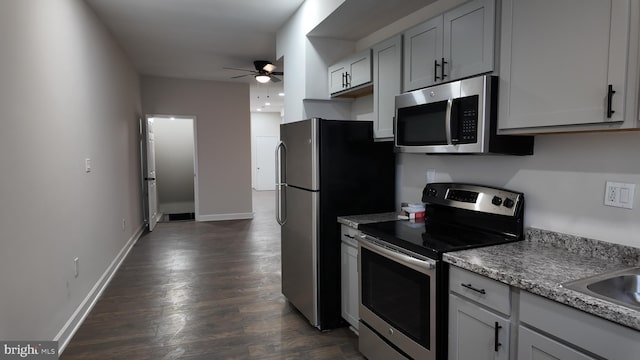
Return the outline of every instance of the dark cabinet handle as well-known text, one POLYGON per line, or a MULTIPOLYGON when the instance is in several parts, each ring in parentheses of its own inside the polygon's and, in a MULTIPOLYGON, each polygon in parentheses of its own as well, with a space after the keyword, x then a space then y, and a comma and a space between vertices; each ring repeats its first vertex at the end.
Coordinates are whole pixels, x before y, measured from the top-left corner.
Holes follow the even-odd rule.
POLYGON ((498 340, 499 330, 503 327, 501 326, 500 326, 498 322, 495 322, 494 327, 494 351, 497 352, 499 351, 499 347, 502 345, 498 340))
POLYGON ((349 87, 351 86, 351 74, 348 73, 347 72, 345 77, 346 79, 346 86, 349 87))
POLYGON ((345 88, 346 86, 346 73, 342 73, 342 88, 345 88))
POLYGON ((612 116, 615 112, 616 111, 612 110, 612 98, 616 91, 614 91, 611 84, 608 85, 607 102, 607 118, 611 118, 612 116))
POLYGON ((437 60, 438 59, 434 60, 434 81, 440 79, 437 74, 438 72, 437 70, 440 65, 439 65, 437 60))
POLYGON ((448 64, 448 62, 446 62, 444 57, 442 58, 441 73, 441 79, 444 80, 447 75, 445 75, 445 64, 448 64))
POLYGON ((472 284, 467 284, 461 283, 461 286, 468 289, 479 293, 485 295, 486 293, 487 292, 483 289, 478 289, 472 286, 472 284))

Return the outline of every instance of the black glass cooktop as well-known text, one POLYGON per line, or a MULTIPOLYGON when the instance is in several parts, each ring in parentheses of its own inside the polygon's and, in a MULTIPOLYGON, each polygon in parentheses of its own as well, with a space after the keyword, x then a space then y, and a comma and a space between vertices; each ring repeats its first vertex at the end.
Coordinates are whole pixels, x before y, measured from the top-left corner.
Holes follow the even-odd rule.
POLYGON ((517 237, 450 224, 446 224, 433 221, 416 221, 399 220, 359 225, 359 230, 366 234, 408 250, 430 258, 441 259, 444 252, 454 251, 518 241, 517 237))

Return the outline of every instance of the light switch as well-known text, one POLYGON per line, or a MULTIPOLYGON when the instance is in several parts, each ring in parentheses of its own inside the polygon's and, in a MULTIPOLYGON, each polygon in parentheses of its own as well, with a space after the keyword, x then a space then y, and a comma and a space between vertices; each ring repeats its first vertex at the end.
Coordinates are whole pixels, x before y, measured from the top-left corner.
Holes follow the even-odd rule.
POLYGON ((85 161, 85 172, 87 173, 91 172, 91 160, 90 158, 86 158, 85 161))
POLYGON ((629 203, 629 190, 630 189, 622 187, 624 188, 620 188, 620 203, 626 204, 629 203))

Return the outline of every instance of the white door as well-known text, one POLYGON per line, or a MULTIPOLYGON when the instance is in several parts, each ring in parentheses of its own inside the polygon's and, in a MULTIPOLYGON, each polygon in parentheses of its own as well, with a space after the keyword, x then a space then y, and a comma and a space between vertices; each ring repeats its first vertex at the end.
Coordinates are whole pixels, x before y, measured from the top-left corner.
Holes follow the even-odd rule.
POLYGON ((153 231, 158 219, 157 193, 155 161, 155 141, 153 129, 153 118, 147 118, 143 130, 144 141, 143 162, 144 166, 143 175, 144 185, 145 183, 146 198, 145 217, 147 220, 149 231, 153 231))
POLYGON ((275 149, 278 143, 278 138, 274 136, 257 136, 256 139, 256 183, 255 181, 256 190, 275 190, 275 149))

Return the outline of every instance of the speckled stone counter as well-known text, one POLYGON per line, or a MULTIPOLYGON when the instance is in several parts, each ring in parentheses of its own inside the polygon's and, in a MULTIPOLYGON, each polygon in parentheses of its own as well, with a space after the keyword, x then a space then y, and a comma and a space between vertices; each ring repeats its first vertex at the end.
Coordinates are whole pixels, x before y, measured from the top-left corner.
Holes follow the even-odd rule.
POLYGON ((507 244, 448 253, 444 254, 444 261, 456 266, 578 309, 640 331, 640 312, 578 292, 561 287, 562 283, 612 271, 620 270, 634 266, 640 266, 640 249, 536 229, 528 229, 525 241, 507 244))
POLYGON ((380 222, 388 221, 397 220, 397 213, 393 212, 386 213, 380 213, 359 215, 345 216, 338 217, 337 220, 340 223, 356 229, 358 229, 358 225, 361 224, 380 222))

